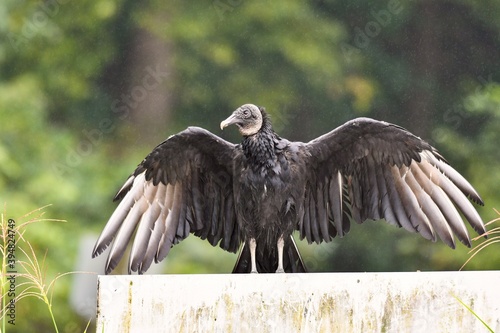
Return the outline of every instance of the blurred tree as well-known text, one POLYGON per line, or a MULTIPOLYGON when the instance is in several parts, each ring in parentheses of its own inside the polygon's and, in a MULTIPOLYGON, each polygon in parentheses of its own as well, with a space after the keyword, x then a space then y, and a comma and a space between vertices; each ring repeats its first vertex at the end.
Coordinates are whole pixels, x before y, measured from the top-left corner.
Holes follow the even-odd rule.
POLYGON ((351 35, 343 46, 345 56, 352 55, 352 58, 344 58, 357 74, 365 77, 376 85, 377 91, 372 108, 374 116, 390 119, 427 138, 431 137, 433 126, 451 123, 445 113, 464 96, 463 85, 477 82, 482 77, 492 75, 497 78, 500 74, 497 61, 493 55, 498 53, 500 46, 498 39, 498 19, 494 19, 490 11, 500 11, 499 6, 479 5, 471 1, 421 1, 417 2, 387 1, 378 0, 369 2, 357 1, 317 1, 318 8, 329 13, 334 19, 345 23, 351 35), (485 11, 489 11, 489 20, 485 20, 485 11))
MULTIPOLYGON (((499 118, 498 112, 472 112, 467 107, 469 101, 500 77, 500 68, 495 54, 499 54, 498 27, 500 22, 493 13, 500 14, 500 5, 480 5, 472 1, 423 1, 418 2, 384 1, 320 1, 314 3, 319 10, 327 12, 333 19, 344 22, 351 35, 342 45, 346 66, 352 69, 354 80, 347 79, 351 84, 346 86, 358 100, 364 95, 374 95, 369 110, 372 117, 400 124, 435 145, 459 171, 466 175, 484 196, 488 209, 479 209, 486 221, 494 216, 491 207, 497 207, 499 202, 498 193, 490 186, 485 190, 482 184, 494 184, 498 176, 491 168, 489 173, 481 172, 488 163, 498 164, 498 154, 491 151, 483 152, 491 140, 490 124, 496 124, 499 118)), ((456 269, 467 256, 467 250, 460 248, 453 254, 442 243, 429 252, 430 245, 424 240, 414 240, 415 235, 397 232, 381 226, 376 232, 365 225, 358 232, 368 232, 373 242, 358 235, 356 229, 342 241, 337 253, 332 254, 333 269, 362 270, 387 269, 386 263, 390 263, 391 269, 402 270, 429 269, 456 269), (408 253, 395 244, 412 244, 408 253), (378 255, 389 242, 390 253, 378 255), (366 258, 353 264, 347 257, 366 258)), ((498 259, 489 262, 479 261, 467 268, 496 268, 498 259)), ((495 105, 493 93, 482 99, 484 104, 495 105)), ((363 110, 356 101, 352 104, 358 112, 363 110)))

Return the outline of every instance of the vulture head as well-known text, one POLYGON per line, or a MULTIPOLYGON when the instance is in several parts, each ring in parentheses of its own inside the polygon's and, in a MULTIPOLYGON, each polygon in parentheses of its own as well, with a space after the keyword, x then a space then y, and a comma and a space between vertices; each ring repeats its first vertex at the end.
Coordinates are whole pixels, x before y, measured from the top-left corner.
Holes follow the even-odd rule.
POLYGON ((261 109, 255 105, 251 104, 245 104, 240 107, 233 112, 226 120, 222 121, 220 125, 221 129, 233 124, 237 126, 241 135, 246 136, 250 136, 255 134, 261 129, 263 122, 263 115, 261 109))

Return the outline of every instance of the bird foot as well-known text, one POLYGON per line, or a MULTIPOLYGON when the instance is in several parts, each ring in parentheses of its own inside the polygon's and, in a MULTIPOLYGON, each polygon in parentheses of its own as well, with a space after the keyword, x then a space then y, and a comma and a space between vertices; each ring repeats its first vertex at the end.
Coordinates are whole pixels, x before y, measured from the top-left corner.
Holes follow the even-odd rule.
POLYGON ((257 270, 253 270, 249 273, 254 274, 258 274, 258 271, 257 270))
POLYGON ((285 270, 281 268, 278 268, 275 273, 285 273, 285 270))

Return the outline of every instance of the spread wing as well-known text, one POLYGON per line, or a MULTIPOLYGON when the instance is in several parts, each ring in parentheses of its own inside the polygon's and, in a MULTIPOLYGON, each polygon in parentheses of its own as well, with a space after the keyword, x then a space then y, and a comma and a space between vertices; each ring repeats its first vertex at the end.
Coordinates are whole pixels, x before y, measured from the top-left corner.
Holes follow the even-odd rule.
POLYGON ((455 248, 454 234, 463 243, 470 247, 471 243, 468 232, 459 212, 463 214, 475 230, 480 234, 485 233, 485 227, 479 215, 468 199, 482 205, 483 201, 468 181, 449 165, 437 151, 427 143, 399 126, 366 118, 358 118, 304 145, 308 154, 307 163, 309 168, 304 215, 298 226, 302 238, 306 237, 309 242, 328 241, 337 234, 341 236, 349 230, 349 221, 343 213, 349 208, 351 217, 359 224, 368 219, 384 219, 390 223, 420 234, 427 239, 435 241, 439 236, 449 247, 455 248), (333 221, 333 228, 329 221, 333 221))
POLYGON ((220 242, 220 247, 227 251, 236 252, 241 242, 239 229, 237 223, 232 191, 233 187, 232 166, 235 145, 224 140, 201 128, 191 127, 160 143, 138 166, 115 196, 115 200, 122 200, 110 218, 95 245, 93 253, 93 258, 101 253, 114 241, 111 247, 106 266, 106 273, 112 272, 122 257, 135 230, 135 235, 129 259, 129 271, 145 272, 154 260, 158 262, 165 258, 172 246, 184 239, 191 233, 210 242, 214 247, 220 242))

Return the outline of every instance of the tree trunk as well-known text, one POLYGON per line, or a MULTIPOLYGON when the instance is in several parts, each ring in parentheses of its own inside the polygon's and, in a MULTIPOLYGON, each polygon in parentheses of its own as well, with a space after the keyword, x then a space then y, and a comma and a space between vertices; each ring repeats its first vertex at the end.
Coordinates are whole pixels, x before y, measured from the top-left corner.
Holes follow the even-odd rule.
POLYGON ((166 130, 167 124, 170 119, 172 102, 168 87, 168 83, 171 79, 170 52, 170 46, 163 40, 142 29, 138 29, 135 33, 131 47, 130 59, 128 68, 131 79, 128 90, 128 94, 131 101, 129 104, 130 108, 130 118, 138 132, 138 139, 141 143, 148 144, 157 144, 166 134, 166 130))
POLYGON ((439 19, 437 6, 432 2, 423 2, 415 17, 415 31, 411 39, 413 48, 410 51, 411 67, 411 71, 414 77, 412 81, 412 88, 415 91, 409 91, 406 110, 409 117, 408 122, 408 129, 420 136, 430 138, 433 121, 432 116, 436 114, 434 110, 436 105, 435 100, 436 85, 438 78, 440 51, 438 36, 434 30, 439 19))

